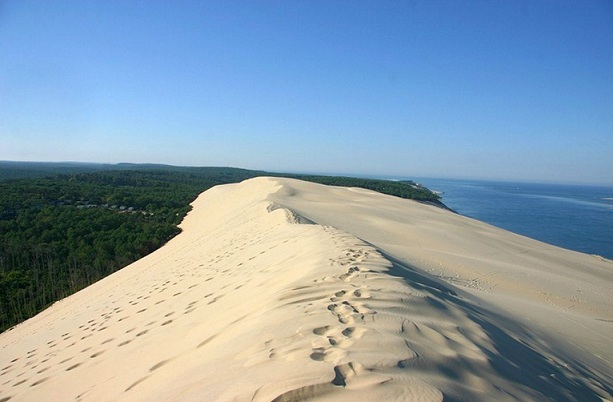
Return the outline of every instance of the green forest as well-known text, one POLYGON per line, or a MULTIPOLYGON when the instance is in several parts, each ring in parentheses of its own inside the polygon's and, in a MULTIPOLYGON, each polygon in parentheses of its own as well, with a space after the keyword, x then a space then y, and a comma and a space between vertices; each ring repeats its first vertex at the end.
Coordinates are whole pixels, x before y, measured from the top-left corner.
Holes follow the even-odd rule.
POLYGON ((190 209, 190 203, 203 191, 215 185, 238 182, 261 175, 290 177, 330 185, 361 187, 401 197, 435 204, 444 207, 436 194, 409 181, 398 182, 340 177, 282 174, 231 168, 204 167, 194 168, 159 165, 92 165, 20 164, 0 162, 0 332, 36 314, 54 302, 83 288, 154 251, 180 232, 178 225, 190 209))

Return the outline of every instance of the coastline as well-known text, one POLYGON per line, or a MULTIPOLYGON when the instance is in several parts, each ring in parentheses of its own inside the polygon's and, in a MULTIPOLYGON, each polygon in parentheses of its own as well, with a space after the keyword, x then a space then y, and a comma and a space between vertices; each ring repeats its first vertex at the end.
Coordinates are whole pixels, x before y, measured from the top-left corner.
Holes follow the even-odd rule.
POLYGON ((485 222, 509 231, 561 247, 613 260, 613 216, 610 212, 613 208, 613 199, 606 196, 613 194, 613 187, 607 186, 551 184, 490 181, 419 178, 420 182, 425 183, 428 188, 445 192, 441 200, 462 215, 485 222))

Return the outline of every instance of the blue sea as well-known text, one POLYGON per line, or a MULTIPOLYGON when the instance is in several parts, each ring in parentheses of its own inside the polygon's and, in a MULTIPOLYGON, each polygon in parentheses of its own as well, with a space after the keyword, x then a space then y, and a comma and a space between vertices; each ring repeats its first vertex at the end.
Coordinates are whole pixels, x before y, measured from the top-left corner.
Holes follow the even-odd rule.
POLYGON ((483 181, 473 181, 423 178, 414 180, 434 191, 441 192, 442 200, 447 206, 459 213, 510 231, 561 247, 613 259, 613 187, 568 185, 483 181))

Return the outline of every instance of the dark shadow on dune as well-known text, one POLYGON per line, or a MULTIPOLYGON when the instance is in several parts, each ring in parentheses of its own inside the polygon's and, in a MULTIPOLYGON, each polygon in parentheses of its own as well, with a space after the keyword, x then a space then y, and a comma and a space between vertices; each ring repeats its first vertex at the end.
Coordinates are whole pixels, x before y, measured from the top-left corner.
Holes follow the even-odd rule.
MULTIPOLYGON (((430 294, 445 303, 451 304, 459 308, 488 335, 495 348, 495 352, 485 349, 481 349, 498 375, 506 380, 523 386, 533 390, 540 394, 539 400, 601 402, 602 400, 593 389, 597 388, 613 396, 613 390, 607 382, 608 374, 600 375, 569 356, 562 356, 550 345, 520 324, 513 320, 474 304, 461 297, 447 283, 419 271, 379 250, 393 265, 388 274, 404 279, 412 287, 430 294), (545 352, 536 351, 535 347, 545 352)), ((445 401, 453 400, 452 396, 446 395, 445 401)))

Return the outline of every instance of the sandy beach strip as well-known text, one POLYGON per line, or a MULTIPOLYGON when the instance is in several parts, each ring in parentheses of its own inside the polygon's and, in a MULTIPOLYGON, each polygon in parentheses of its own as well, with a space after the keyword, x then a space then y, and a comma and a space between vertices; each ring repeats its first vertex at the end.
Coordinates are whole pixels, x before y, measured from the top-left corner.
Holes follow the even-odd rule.
POLYGON ((33 318, 0 335, 0 401, 394 401, 592 401, 613 400, 613 261, 561 249, 431 206, 363 190, 332 187, 283 178, 256 178, 245 182, 215 187, 201 194, 181 225, 183 232, 154 253, 54 305, 33 318))

